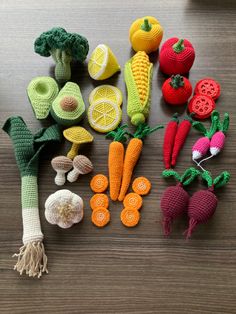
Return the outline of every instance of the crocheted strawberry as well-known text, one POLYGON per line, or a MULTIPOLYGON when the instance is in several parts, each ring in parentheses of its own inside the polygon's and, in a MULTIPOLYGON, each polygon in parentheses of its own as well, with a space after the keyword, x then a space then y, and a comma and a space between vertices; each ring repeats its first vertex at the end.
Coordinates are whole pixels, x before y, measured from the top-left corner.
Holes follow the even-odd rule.
POLYGON ((181 105, 185 104, 188 100, 192 93, 192 86, 189 80, 181 75, 177 74, 178 75, 172 75, 171 78, 167 79, 164 83, 162 87, 162 90, 163 96, 166 102, 172 105, 181 105))
POLYGON ((179 39, 175 37, 167 40, 162 46, 159 57, 160 67, 161 71, 169 76, 173 74, 184 74, 188 73, 192 66, 195 58, 195 51, 192 45, 188 40, 184 39, 179 39))

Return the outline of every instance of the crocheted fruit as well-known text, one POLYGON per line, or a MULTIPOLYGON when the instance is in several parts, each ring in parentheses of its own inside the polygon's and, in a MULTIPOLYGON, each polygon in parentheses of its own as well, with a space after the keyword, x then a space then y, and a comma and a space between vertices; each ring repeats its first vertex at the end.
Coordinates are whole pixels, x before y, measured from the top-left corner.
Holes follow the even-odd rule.
POLYGON ((89 106, 87 114, 88 116, 88 120, 91 127, 95 130, 101 133, 106 133, 111 131, 117 128, 117 127, 120 123, 122 118, 122 111, 120 107, 116 104, 113 102, 109 100, 98 100, 89 106))
POLYGON ((119 195, 123 172, 124 153, 125 151, 123 143, 127 140, 126 136, 127 132, 126 133, 125 129, 128 125, 124 125, 120 127, 115 131, 111 131, 105 136, 108 138, 112 138, 113 140, 109 147, 108 162, 109 178, 110 196, 113 201, 116 201, 119 195))
POLYGON ((50 110, 50 107, 52 103, 56 97, 59 91, 58 85, 54 79, 50 77, 37 77, 33 79, 32 79, 29 84, 27 88, 27 92, 28 96, 36 117, 38 119, 43 119, 47 118, 48 115, 50 110))
POLYGON ((107 45, 101 44, 96 47, 92 53, 88 63, 88 70, 89 74, 93 79, 98 80, 102 80, 106 79, 110 77, 117 72, 120 71, 120 67, 116 58, 112 51, 107 45))
POLYGON ((194 92, 195 94, 206 95, 212 97, 215 101, 220 95, 220 85, 218 82, 211 78, 204 78, 197 82, 195 87, 194 92))
POLYGON ((96 193, 101 193, 105 191, 108 187, 108 179, 105 175, 101 174, 98 174, 94 176, 90 182, 90 186, 92 191, 96 193))
POLYGON ((21 274, 25 271, 27 275, 40 278, 44 272, 47 272, 47 257, 45 253, 43 241, 44 236, 41 230, 38 203, 38 189, 37 180, 39 160, 40 153, 46 144, 53 142, 60 141, 61 137, 59 127, 55 125, 39 130, 36 134, 32 134, 21 117, 10 117, 4 124, 3 129, 11 138, 14 149, 17 164, 20 172, 21 180, 21 199, 22 209, 23 231, 23 246, 19 249, 19 254, 14 254, 19 258, 14 268, 21 274))
POLYGON ((192 87, 190 81, 186 78, 178 74, 176 75, 172 75, 171 78, 167 79, 164 83, 162 87, 162 91, 164 99, 166 102, 172 105, 181 105, 185 104, 188 100, 192 93, 192 87))
POLYGON ((76 155, 78 154, 78 150, 81 143, 82 144, 89 143, 93 141, 93 137, 87 130, 82 127, 78 126, 73 126, 63 131, 63 134, 66 139, 72 143, 71 149, 70 150, 67 154, 67 157, 73 160, 76 155))
POLYGON ((124 75, 128 94, 127 107, 127 114, 131 119, 131 123, 136 126, 141 123, 144 123, 149 114, 150 106, 151 84, 153 64, 149 60, 148 55, 144 51, 140 51, 135 54, 125 65, 124 75))
POLYGON ((189 72, 193 64, 195 57, 195 53, 194 49, 192 45, 188 40, 184 39, 179 39, 175 37, 169 39, 162 45, 159 57, 160 67, 161 71, 166 74, 170 76, 174 74, 178 74, 183 75, 189 72))
POLYGON ((100 100, 108 100, 118 105, 119 106, 121 106, 122 102, 122 95, 121 91, 117 87, 110 85, 102 85, 97 87, 90 93, 89 98, 89 102, 91 106, 94 102, 96 102, 100 100))
POLYGON ((210 173, 207 171, 202 172, 202 178, 207 181, 208 186, 208 190, 201 190, 194 193, 190 199, 188 206, 189 226, 185 233, 186 234, 186 238, 190 238, 197 225, 201 223, 206 223, 214 214, 217 207, 218 200, 214 193, 215 189, 219 188, 223 186, 229 182, 230 176, 229 172, 225 171, 223 172, 217 177, 213 180, 210 173))
POLYGON ((210 97, 205 95, 194 95, 189 102, 188 107, 188 111, 191 113, 195 113, 194 118, 202 120, 208 118, 211 114, 212 112, 215 108, 215 104, 214 100, 210 97))
POLYGON ((94 225, 100 228, 104 227, 105 226, 109 223, 110 219, 110 214, 109 210, 103 207, 98 207, 92 211, 91 219, 94 225))
POLYGON ((151 182, 145 177, 139 177, 133 180, 132 187, 133 191, 139 195, 146 195, 150 192, 151 188, 151 182))
POLYGON ((138 19, 133 22, 129 30, 129 37, 132 47, 136 52, 139 51, 145 51, 146 53, 150 53, 157 50, 158 49, 163 36, 163 29, 157 19, 151 16, 146 16, 138 19))
POLYGON ((170 234, 172 221, 186 212, 189 200, 189 194, 185 191, 183 187, 188 185, 198 176, 200 172, 194 168, 188 168, 181 177, 176 171, 170 170, 164 170, 162 174, 164 178, 168 178, 172 176, 179 182, 176 186, 172 186, 167 188, 162 195, 161 202, 160 206, 162 211, 163 217, 163 230, 165 235, 167 236, 170 234))
POLYGON ((52 104, 50 112, 54 120, 60 125, 67 126, 71 126, 77 124, 82 118, 85 112, 85 105, 79 87, 76 83, 68 82, 60 91, 58 95, 52 104))
POLYGON ((71 62, 73 59, 82 62, 85 60, 89 50, 89 45, 87 39, 79 34, 71 33, 67 33, 66 30, 60 27, 56 27, 46 32, 44 32, 35 40, 34 47, 35 52, 42 56, 47 57, 52 56, 52 57, 56 64, 55 71, 55 76, 58 81, 62 83, 71 79, 71 62))
POLYGON ((140 219, 140 212, 138 210, 131 207, 127 207, 122 210, 120 216, 121 222, 127 227, 134 227, 139 223, 140 219))

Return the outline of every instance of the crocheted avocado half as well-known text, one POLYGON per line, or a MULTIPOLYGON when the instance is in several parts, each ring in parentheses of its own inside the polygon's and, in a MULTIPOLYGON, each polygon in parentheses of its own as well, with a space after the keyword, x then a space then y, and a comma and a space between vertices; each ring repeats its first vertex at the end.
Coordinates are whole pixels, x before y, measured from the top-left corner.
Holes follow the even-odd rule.
POLYGON ((53 101, 50 112, 54 120, 59 124, 65 126, 71 126, 77 124, 82 118, 85 112, 85 105, 79 87, 76 83, 68 82, 61 90, 55 100, 53 101))

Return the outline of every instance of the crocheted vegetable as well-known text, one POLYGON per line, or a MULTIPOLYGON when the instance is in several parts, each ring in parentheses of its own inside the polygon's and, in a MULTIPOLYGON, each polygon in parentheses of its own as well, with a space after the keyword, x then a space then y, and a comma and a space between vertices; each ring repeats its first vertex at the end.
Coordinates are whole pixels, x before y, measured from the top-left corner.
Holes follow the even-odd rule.
POLYGON ((178 74, 183 75, 189 72, 193 64, 195 57, 195 52, 193 47, 191 43, 186 39, 180 39, 175 37, 169 39, 162 45, 159 56, 160 68, 162 72, 170 76, 174 74, 178 74))
POLYGON ((47 257, 44 250, 43 239, 43 234, 41 230, 38 206, 38 190, 37 181, 39 157, 40 152, 47 143, 60 140, 60 132, 58 126, 54 125, 50 127, 39 130, 34 136, 30 131, 21 117, 10 117, 4 124, 3 129, 10 137, 12 141, 15 153, 16 161, 20 172, 21 180, 21 196, 22 208, 23 230, 23 245, 20 249, 19 254, 15 254, 18 258, 15 268, 21 275, 24 271, 30 276, 41 278, 42 273, 47 272, 47 257))
POLYGON ((119 195, 123 172, 124 152, 124 147, 122 142, 125 142, 127 139, 125 135, 128 133, 124 130, 127 126, 128 125, 123 125, 123 126, 119 128, 115 131, 110 131, 106 136, 108 139, 109 137, 113 139, 113 141, 109 146, 108 164, 109 176, 110 197, 113 201, 117 200, 119 195))
POLYGON ((161 200, 161 204, 160 204, 163 216, 163 230, 165 235, 167 236, 170 234, 172 221, 186 212, 189 200, 189 195, 184 189, 184 187, 190 184, 200 173, 199 171, 194 168, 188 168, 181 177, 176 171, 170 170, 164 170, 162 174, 164 178, 168 178, 172 176, 179 182, 176 186, 171 186, 166 189, 163 194, 161 200))
POLYGON ((67 33, 66 30, 60 27, 56 27, 46 32, 44 32, 35 40, 34 47, 34 51, 42 56, 47 57, 52 56, 52 57, 56 64, 55 71, 55 75, 56 79, 60 82, 64 82, 70 80, 71 76, 71 68, 70 64, 73 59, 82 62, 85 60, 89 50, 89 45, 87 39, 79 34, 73 33, 67 33))
POLYGON ((78 178, 80 174, 84 175, 89 173, 93 171, 93 165, 91 161, 85 156, 83 155, 77 155, 73 160, 73 170, 69 172, 67 176, 67 180, 72 183, 73 182, 75 182, 78 178))
POLYGON ((196 84, 194 91, 195 94, 206 95, 212 97, 214 101, 215 100, 220 96, 220 85, 218 82, 211 78, 206 78, 199 80, 196 84))
POLYGON ((130 140, 126 150, 124 162, 123 171, 122 182, 118 199, 119 201, 123 201, 129 187, 134 168, 137 163, 143 148, 143 140, 145 137, 161 128, 163 128, 163 126, 157 126, 151 129, 148 125, 144 124, 140 124, 137 128, 135 133, 134 134, 132 139, 130 140))
POLYGON ((90 77, 94 79, 95 80, 103 80, 109 78, 117 72, 121 70, 116 57, 112 51, 108 46, 103 44, 99 44, 94 50, 92 53, 88 63, 88 70, 90 77))
POLYGON ((130 207, 135 208, 133 209, 139 210, 142 206, 143 200, 142 198, 139 194, 135 193, 128 193, 125 197, 123 203, 123 204, 125 208, 130 207))
POLYGON ((50 224, 57 225, 62 228, 70 228, 74 224, 79 223, 83 219, 84 211, 84 206, 82 198, 78 195, 68 190, 64 189, 55 192, 48 197, 45 203, 45 218, 50 224))
POLYGON ((98 207, 92 211, 91 219, 93 224, 98 227, 101 228, 107 225, 110 221, 110 213, 108 209, 104 207, 98 207))
POLYGON ((101 174, 98 174, 94 176, 90 182, 90 186, 92 191, 96 193, 100 193, 105 192, 108 187, 108 179, 105 175, 101 174))
POLYGON ((47 118, 48 114, 49 114, 50 108, 59 91, 58 85, 54 79, 50 77, 37 77, 33 79, 32 79, 29 84, 27 88, 27 92, 28 96, 36 117, 38 119, 43 119, 47 118))
POLYGON ((135 54, 125 65, 124 75, 128 94, 127 107, 127 114, 131 119, 131 123, 136 126, 141 123, 144 123, 147 118, 149 114, 150 106, 151 85, 153 64, 149 60, 148 55, 144 51, 140 51, 135 54))
POLYGON ((191 129, 192 123, 193 122, 191 116, 186 116, 181 122, 178 127, 177 132, 175 136, 174 144, 172 153, 171 162, 171 166, 174 167, 175 167, 177 160, 179 154, 184 144, 191 129))
POLYGON ((195 122, 193 122, 192 126, 198 131, 202 133, 204 136, 198 139, 195 143, 192 148, 192 158, 195 162, 198 159, 202 158, 208 151, 210 147, 210 140, 217 130, 218 118, 213 113, 211 116, 211 120, 212 120, 210 128, 208 132, 207 130, 203 124, 197 121, 195 122))
POLYGON ((109 206, 109 200, 107 195, 102 193, 97 193, 93 195, 90 200, 90 206, 92 210, 94 210, 100 207, 103 207, 107 209, 109 206))
POLYGON ((212 112, 215 108, 215 104, 214 100, 210 97, 205 95, 194 95, 190 100, 188 105, 188 109, 189 113, 195 113, 194 118, 201 120, 208 118, 211 114, 212 112))
POLYGON ((213 180, 210 173, 208 171, 204 171, 201 176, 207 182, 208 188, 207 190, 201 190, 194 193, 190 199, 188 206, 189 226, 186 232, 186 238, 190 238, 197 225, 201 223, 205 223, 212 217, 215 212, 218 202, 217 198, 214 193, 215 189, 219 188, 227 184, 230 178, 230 173, 226 171, 223 172, 213 180))
POLYGON ((158 49, 163 36, 163 29, 157 19, 151 16, 146 16, 138 19, 133 22, 129 30, 129 37, 132 47, 136 52, 139 51, 144 51, 148 54, 158 49))
POLYGON ((50 112, 54 120, 60 125, 67 126, 71 126, 79 123, 83 116, 85 112, 85 105, 79 87, 76 83, 68 82, 60 91, 58 95, 52 104, 50 112))
POLYGON ((172 105, 181 105, 185 104, 188 100, 192 93, 192 87, 190 81, 186 78, 178 74, 176 75, 172 75, 171 78, 167 79, 164 83, 162 87, 162 91, 164 99, 166 102, 172 105))
POLYGON ((118 106, 121 106, 122 102, 122 93, 120 89, 114 86, 110 85, 101 85, 92 90, 92 91, 89 96, 89 101, 90 105, 100 100, 108 100, 112 102, 118 106))
POLYGON ((141 217, 140 216, 140 212, 132 207, 129 207, 125 208, 121 211, 120 218, 123 225, 127 227, 135 227, 139 222, 141 217))
POLYGON ((54 157, 51 161, 52 168, 57 172, 57 174, 54 180, 54 181, 56 185, 61 186, 65 184, 66 180, 65 174, 70 170, 73 166, 72 160, 70 158, 63 156, 56 156, 58 157, 54 157))
POLYGON ((78 126, 73 126, 63 131, 63 134, 66 139, 71 142, 72 142, 72 146, 70 150, 67 154, 67 157, 73 160, 73 159, 78 153, 79 145, 82 144, 89 143, 93 141, 93 137, 87 130, 82 127, 78 126))
POLYGON ((151 182, 145 177, 137 177, 139 178, 135 178, 132 184, 132 187, 133 191, 139 195, 146 195, 150 192, 151 188, 151 182))
POLYGON ((176 132, 177 134, 178 124, 178 115, 179 114, 175 113, 169 123, 167 124, 164 137, 163 148, 163 156, 164 164, 166 169, 169 169, 171 165, 171 158, 175 140, 176 132))

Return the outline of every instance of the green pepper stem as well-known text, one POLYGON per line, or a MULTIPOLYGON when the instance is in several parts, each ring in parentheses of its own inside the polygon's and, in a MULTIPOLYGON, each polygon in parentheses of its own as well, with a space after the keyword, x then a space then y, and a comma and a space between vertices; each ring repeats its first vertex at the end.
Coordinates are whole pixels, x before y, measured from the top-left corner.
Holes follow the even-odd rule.
POLYGON ((141 29, 144 31, 148 32, 152 29, 152 25, 149 23, 148 19, 144 19, 144 23, 141 25, 141 29))
POLYGON ((172 75, 171 78, 170 85, 175 89, 177 89, 184 86, 184 80, 183 76, 182 76, 178 74, 176 75, 172 75))
POLYGON ((178 53, 182 52, 185 48, 185 47, 183 43, 184 43, 184 39, 180 39, 172 46, 174 51, 177 53, 178 53))

